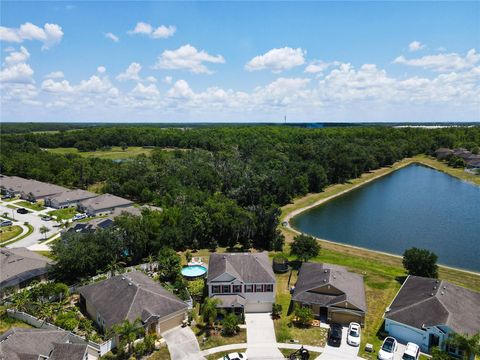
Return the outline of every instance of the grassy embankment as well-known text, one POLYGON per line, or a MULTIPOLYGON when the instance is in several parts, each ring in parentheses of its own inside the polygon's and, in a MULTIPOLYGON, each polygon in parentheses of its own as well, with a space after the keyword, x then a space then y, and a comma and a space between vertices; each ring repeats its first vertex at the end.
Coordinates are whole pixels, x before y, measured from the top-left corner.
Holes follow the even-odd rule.
POLYGON ((79 155, 85 157, 92 157, 104 159, 117 160, 132 158, 142 154, 148 156, 153 150, 152 148, 148 148, 136 147, 132 146, 123 151, 121 147, 113 147, 108 150, 101 150, 86 152, 80 152, 75 148, 58 148, 46 149, 47 151, 58 154, 74 154, 79 155))
MULTIPOLYGON (((381 343, 380 331, 382 330, 384 309, 390 304, 400 287, 400 281, 406 274, 403 268, 401 257, 372 251, 320 240, 322 246, 321 255, 311 261, 342 265, 352 271, 363 275, 365 280, 368 312, 362 340, 360 355, 368 359, 375 358, 376 354, 368 354, 363 351, 365 343, 372 343, 377 351, 381 343)), ((324 192, 317 194, 310 194, 282 208, 281 221, 291 218, 292 214, 298 214, 300 210, 328 200, 343 193, 391 172, 413 163, 420 163, 464 180, 480 185, 480 177, 467 173, 462 170, 451 168, 445 164, 429 157, 420 155, 412 158, 402 160, 387 168, 381 168, 344 184, 338 184, 327 187, 324 192)), ((439 273, 440 278, 480 292, 480 275, 456 269, 439 266, 439 273)), ((278 288, 277 302, 284 303, 289 302, 288 288, 280 282, 278 288)), ((282 226, 281 229, 286 239, 286 250, 288 253, 288 244, 296 234, 293 230, 282 226)))

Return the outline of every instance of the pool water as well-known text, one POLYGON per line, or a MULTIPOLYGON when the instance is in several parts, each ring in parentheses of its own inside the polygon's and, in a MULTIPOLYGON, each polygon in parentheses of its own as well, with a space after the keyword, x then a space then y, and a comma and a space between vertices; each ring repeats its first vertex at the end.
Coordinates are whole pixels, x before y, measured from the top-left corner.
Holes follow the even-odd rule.
POLYGON ((190 266, 184 267, 181 271, 182 275, 186 277, 198 277, 203 275, 207 272, 207 268, 203 266, 197 265, 193 265, 195 266, 190 266))

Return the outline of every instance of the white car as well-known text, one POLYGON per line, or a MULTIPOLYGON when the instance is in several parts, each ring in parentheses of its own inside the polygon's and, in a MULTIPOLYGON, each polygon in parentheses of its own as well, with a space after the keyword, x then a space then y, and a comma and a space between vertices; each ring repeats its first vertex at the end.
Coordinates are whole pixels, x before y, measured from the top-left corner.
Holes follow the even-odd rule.
POLYGON ((354 322, 350 322, 347 334, 347 343, 352 346, 359 346, 360 344, 360 334, 361 328, 360 324, 354 322))
POLYGON ((79 214, 75 214, 75 215, 72 219, 73 221, 80 220, 87 218, 87 215, 85 214, 77 213, 79 214))
POLYGON ((397 340, 392 337, 388 337, 384 339, 382 346, 378 353, 378 359, 381 360, 393 360, 394 358, 394 354, 397 350, 398 346, 397 340))
POLYGON ((225 355, 221 358, 217 360, 247 360, 245 353, 241 353, 235 352, 236 353, 231 353, 227 355, 225 355))
POLYGON ((420 349, 418 345, 414 343, 408 342, 404 353, 402 357, 403 360, 417 360, 419 359, 420 349))

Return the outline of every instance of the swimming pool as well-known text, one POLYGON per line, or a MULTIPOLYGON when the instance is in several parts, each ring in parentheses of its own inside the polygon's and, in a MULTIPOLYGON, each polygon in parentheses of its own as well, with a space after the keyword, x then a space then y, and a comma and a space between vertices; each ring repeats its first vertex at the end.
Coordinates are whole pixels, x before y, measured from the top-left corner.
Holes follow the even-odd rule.
POLYGON ((193 266, 188 266, 184 267, 181 271, 182 275, 188 278, 194 278, 202 276, 207 272, 207 268, 205 266, 195 265, 193 266))

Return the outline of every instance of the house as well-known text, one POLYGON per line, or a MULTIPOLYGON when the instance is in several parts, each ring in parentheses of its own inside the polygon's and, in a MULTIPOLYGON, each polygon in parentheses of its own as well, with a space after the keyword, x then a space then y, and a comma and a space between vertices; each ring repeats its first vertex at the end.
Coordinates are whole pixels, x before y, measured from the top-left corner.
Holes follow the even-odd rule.
POLYGON ((452 353, 457 353, 456 349, 448 348, 445 342, 451 332, 472 335, 480 332, 480 293, 440 280, 413 276, 409 276, 403 284, 392 303, 387 309, 384 316, 385 320, 385 331, 402 343, 413 342, 420 346, 423 352, 429 352, 433 346, 437 346, 452 353))
POLYGON ((79 289, 81 307, 98 325, 104 331, 108 331, 113 326, 126 320, 133 321, 140 319, 147 332, 161 334, 181 324, 187 317, 187 304, 165 289, 158 283, 140 271, 134 271, 125 274, 119 275, 97 283, 87 285, 79 289))
POLYGON ((21 190, 23 185, 24 184, 31 181, 20 177, 14 176, 12 176, 0 175, 0 187, 2 194, 13 196, 20 195, 21 190))
POLYGON ((78 210, 86 212, 90 216, 95 216, 108 214, 112 212, 118 208, 126 208, 132 206, 134 202, 108 193, 101 195, 85 200, 78 203, 78 210))
POLYGON ((42 182, 35 180, 29 180, 23 183, 21 187, 20 196, 21 198, 29 201, 34 202, 56 195, 61 194, 69 189, 56 185, 42 182))
POLYGON ((78 203, 84 200, 90 199, 96 197, 97 194, 87 191, 79 189, 72 190, 68 190, 64 192, 51 196, 45 197, 45 205, 58 209, 70 207, 74 206, 74 207, 78 206, 78 203))
POLYGON ((48 271, 48 267, 52 262, 51 260, 25 248, 13 248, 9 249, 5 248, 0 248, 0 294, 4 294, 7 290, 23 288, 29 283, 34 280, 41 281, 46 280, 48 271))
POLYGON ((452 150, 448 148, 440 148, 435 151, 435 154, 438 159, 445 159, 450 156, 453 155, 453 150, 452 150))
POLYGON ((93 349, 82 339, 73 335, 72 333, 59 329, 37 329, 13 328, 0 336, 0 360, 89 360, 98 359, 97 352, 93 349))
POLYGON ((328 264, 304 262, 301 266, 295 287, 292 296, 292 300, 295 305, 310 308, 315 316, 325 321, 347 325, 351 322, 357 322, 363 326, 365 323, 365 316, 367 309, 363 276, 347 271, 344 267, 328 264))
POLYGON ((78 222, 74 224, 68 228, 67 232, 84 233, 91 233, 99 229, 104 229, 114 225, 113 219, 106 217, 108 218, 97 218, 90 220, 87 222, 78 222))
POLYGON ((231 309, 238 313, 241 312, 270 312, 275 301, 276 281, 268 256, 266 252, 260 253, 214 253, 210 255, 207 280, 208 292, 209 297, 219 300, 218 308, 231 309))

